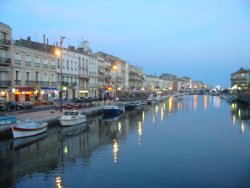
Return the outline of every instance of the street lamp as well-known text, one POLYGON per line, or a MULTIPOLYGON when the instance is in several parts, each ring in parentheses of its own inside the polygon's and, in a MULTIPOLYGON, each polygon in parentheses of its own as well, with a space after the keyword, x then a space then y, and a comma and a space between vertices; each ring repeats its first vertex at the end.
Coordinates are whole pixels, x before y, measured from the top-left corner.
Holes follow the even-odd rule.
POLYGON ((66 38, 64 37, 60 37, 60 49, 58 49, 56 50, 56 54, 59 58, 60 56, 60 65, 61 63, 60 68, 60 89, 59 93, 60 103, 60 110, 62 113, 62 62, 63 48, 62 49, 63 40, 66 38))
POLYGON ((115 88, 114 97, 117 98, 117 65, 113 65, 112 68, 114 70, 115 76, 115 88))

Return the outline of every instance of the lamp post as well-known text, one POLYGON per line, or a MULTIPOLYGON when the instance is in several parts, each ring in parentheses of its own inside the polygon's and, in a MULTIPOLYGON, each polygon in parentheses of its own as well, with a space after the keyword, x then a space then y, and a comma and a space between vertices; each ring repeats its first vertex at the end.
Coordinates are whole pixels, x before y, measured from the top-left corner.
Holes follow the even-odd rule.
POLYGON ((117 65, 113 65, 112 69, 114 70, 115 78, 115 88, 114 97, 117 98, 117 65))
POLYGON ((63 50, 62 46, 63 44, 63 40, 66 38, 64 37, 60 37, 60 50, 57 50, 56 53, 57 56, 60 57, 60 65, 61 63, 60 68, 60 89, 59 93, 60 105, 60 110, 62 113, 62 62, 63 50))

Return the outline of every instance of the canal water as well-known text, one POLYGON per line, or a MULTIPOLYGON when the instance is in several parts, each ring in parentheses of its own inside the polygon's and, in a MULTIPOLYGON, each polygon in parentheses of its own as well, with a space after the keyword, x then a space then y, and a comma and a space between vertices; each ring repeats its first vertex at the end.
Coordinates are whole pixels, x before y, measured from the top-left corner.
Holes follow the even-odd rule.
POLYGON ((181 100, 170 98, 164 102, 132 111, 125 112, 119 118, 111 119, 104 119, 100 117, 96 117, 81 125, 67 128, 62 128, 57 125, 50 127, 47 133, 27 139, 19 140, 5 140, 0 142, 0 187, 45 187, 49 188, 60 187, 70 188, 79 187, 120 187, 176 187, 200 187, 204 188, 219 187, 250 187, 250 110, 235 104, 231 104, 216 96, 195 95, 186 96, 181 100))

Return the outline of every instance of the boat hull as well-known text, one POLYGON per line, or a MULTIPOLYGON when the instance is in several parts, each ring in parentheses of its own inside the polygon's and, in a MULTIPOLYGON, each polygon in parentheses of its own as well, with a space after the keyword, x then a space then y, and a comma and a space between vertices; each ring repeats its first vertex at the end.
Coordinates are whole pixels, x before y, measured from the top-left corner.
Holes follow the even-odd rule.
POLYGON ((104 106, 102 110, 103 111, 103 115, 106 116, 115 116, 120 114, 124 112, 125 110, 124 106, 123 108, 116 106, 104 106))
POLYGON ((69 119, 59 118, 59 119, 61 126, 72 126, 80 124, 86 122, 86 117, 82 116, 84 117, 81 117, 73 119, 69 119))
POLYGON ((17 124, 11 127, 13 135, 13 138, 19 138, 28 137, 36 135, 43 133, 47 131, 47 125, 49 125, 45 122, 42 122, 38 124, 33 123, 29 124, 30 123, 18 124, 17 124))

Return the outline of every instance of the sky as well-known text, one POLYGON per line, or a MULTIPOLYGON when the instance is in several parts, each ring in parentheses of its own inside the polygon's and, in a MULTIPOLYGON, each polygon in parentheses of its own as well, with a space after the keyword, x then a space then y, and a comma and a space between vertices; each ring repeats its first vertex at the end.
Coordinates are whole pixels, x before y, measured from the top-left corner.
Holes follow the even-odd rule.
POLYGON ((87 40, 93 53, 100 51, 116 56, 128 62, 128 63, 142 67, 145 73, 159 76, 163 73, 168 73, 173 74, 179 77, 187 76, 192 78, 192 80, 198 80, 212 86, 219 85, 225 88, 230 86, 230 78, 231 74, 241 68, 250 69, 250 0, 154 0, 73 0, 69 1, 63 0, 4 0, 0 2, 0 21, 10 26, 13 31, 13 39, 16 40, 30 36, 32 40, 39 42, 43 42, 43 34, 49 39, 49 43, 52 44, 60 40, 60 36, 65 36, 64 48, 70 45, 80 47, 82 41, 87 40))

